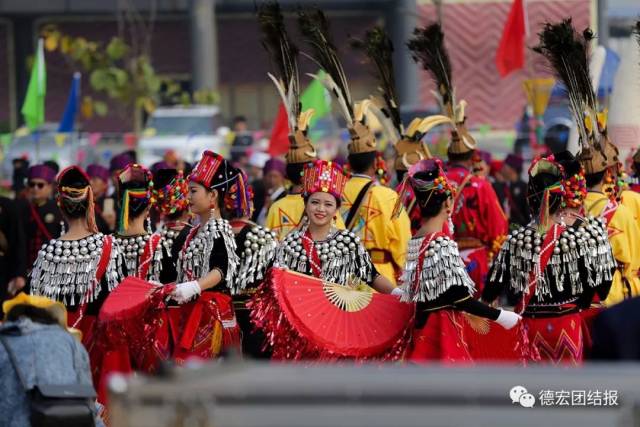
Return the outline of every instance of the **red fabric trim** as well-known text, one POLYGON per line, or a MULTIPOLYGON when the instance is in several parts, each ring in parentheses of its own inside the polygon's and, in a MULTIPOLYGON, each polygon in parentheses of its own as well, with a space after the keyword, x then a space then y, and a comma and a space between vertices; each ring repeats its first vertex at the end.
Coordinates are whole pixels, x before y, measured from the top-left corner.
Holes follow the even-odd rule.
POLYGON ((602 215, 605 219, 608 225, 611 221, 616 212, 619 205, 618 203, 610 202, 609 202, 602 213, 602 215))
POLYGON ((103 248, 101 256, 96 272, 96 278, 97 282, 101 281, 105 274, 110 260, 112 248, 113 240, 113 236, 105 236, 103 243, 103 248))
POLYGON ((161 239, 161 235, 157 234, 152 234, 150 238, 145 245, 143 252, 139 260, 139 265, 137 275, 137 277, 144 280, 146 277, 152 262, 153 262, 153 256, 159 244, 161 239))
POLYGON ((320 278, 322 277, 322 271, 316 266, 322 266, 315 244, 313 244, 313 239, 309 230, 306 231, 302 240, 302 245, 305 251, 310 262, 309 263, 314 276, 320 278))
MULTIPOLYGON (((102 253, 96 271, 95 282, 91 283, 91 288, 87 290, 84 300, 76 312, 77 317, 73 323, 68 319, 68 324, 72 327, 81 329, 78 325, 82 324, 87 305, 87 296, 94 292, 96 285, 101 281, 105 274, 110 260, 113 238, 112 236, 105 236, 103 242, 102 253)), ((84 337, 82 342, 85 342, 84 337)), ((83 337, 85 332, 83 331, 83 337)), ((95 317, 93 316, 95 322, 95 317)))
MULTIPOLYGON (((566 230, 565 226, 555 224, 547 231, 541 247, 540 260, 539 266, 541 274, 543 274, 553 253, 556 243, 561 234, 566 230)), ((537 282, 535 275, 535 272, 531 271, 529 275, 528 293, 524 295, 520 302, 518 304, 516 308, 516 313, 522 313, 529 303, 535 293, 537 282)))

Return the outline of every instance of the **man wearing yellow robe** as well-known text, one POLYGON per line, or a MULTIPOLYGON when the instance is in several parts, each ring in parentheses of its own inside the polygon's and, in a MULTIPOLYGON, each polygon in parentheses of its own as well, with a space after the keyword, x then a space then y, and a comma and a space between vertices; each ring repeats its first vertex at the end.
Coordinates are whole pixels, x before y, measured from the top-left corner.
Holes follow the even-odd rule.
MULTIPOLYGON (((393 211, 399 196, 394 190, 374 183, 369 188, 361 203, 360 208, 353 221, 352 231, 359 236, 369 253, 378 272, 394 283, 404 265, 408 243, 411 237, 410 219, 404 209, 394 218, 393 211)), ((372 181, 371 177, 365 174, 354 174, 345 187, 341 209, 342 216, 345 221, 358 195, 365 185, 372 181)))
POLYGON ((625 205, 611 203, 608 197, 603 192, 589 191, 585 200, 585 209, 588 214, 596 217, 603 216, 607 219, 607 227, 614 256, 618 263, 619 267, 615 272, 610 292, 604 303, 609 306, 631 297, 640 295, 640 279, 637 274, 640 267, 640 228, 631 211, 625 205))
POLYGON ((580 160, 586 172, 586 179, 589 190, 584 203, 585 212, 590 215, 604 218, 607 223, 609 239, 618 267, 614 275, 610 292, 604 303, 608 307, 631 297, 640 296, 640 279, 637 274, 640 267, 640 226, 632 211, 625 205, 614 200, 611 193, 613 184, 617 178, 618 159, 617 150, 610 141, 605 141, 605 156, 594 150, 583 156, 580 160))
POLYGON ((635 219, 640 227, 640 194, 636 192, 629 190, 623 190, 621 193, 621 204, 625 206, 633 215, 635 219))

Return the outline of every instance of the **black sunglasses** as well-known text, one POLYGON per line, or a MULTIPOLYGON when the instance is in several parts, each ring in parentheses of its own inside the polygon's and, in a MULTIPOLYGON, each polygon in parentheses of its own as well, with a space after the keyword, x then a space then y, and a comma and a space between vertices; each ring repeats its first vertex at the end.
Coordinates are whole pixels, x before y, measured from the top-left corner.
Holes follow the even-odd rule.
POLYGON ((28 184, 30 188, 34 188, 37 187, 38 189, 42 189, 44 188, 46 184, 41 182, 29 182, 28 184))

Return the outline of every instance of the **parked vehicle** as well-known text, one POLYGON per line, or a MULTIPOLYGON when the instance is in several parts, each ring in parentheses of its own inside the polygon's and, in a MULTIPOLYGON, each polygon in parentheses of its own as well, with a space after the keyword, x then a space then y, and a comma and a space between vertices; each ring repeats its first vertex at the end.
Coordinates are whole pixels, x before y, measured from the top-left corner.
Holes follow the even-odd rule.
POLYGON ((143 135, 138 144, 139 161, 143 164, 149 165, 162 160, 167 150, 172 150, 185 161, 192 162, 197 161, 203 152, 208 149, 216 152, 224 156, 228 155, 230 148, 230 142, 227 137, 229 129, 223 126, 223 122, 219 107, 215 106, 159 107, 150 117, 143 135))

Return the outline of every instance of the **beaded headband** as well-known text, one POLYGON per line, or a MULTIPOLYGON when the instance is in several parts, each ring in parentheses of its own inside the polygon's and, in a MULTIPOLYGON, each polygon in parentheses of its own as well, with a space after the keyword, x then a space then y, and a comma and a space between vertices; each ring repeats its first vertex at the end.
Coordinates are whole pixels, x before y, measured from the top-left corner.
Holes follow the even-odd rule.
POLYGON ((248 175, 242 171, 237 176, 237 178, 225 195, 224 202, 227 210, 233 213, 234 217, 238 218, 251 216, 253 209, 253 189, 248 183, 248 175))
POLYGON ((153 180, 151 172, 146 168, 138 164, 130 164, 118 175, 118 185, 121 191, 120 196, 121 205, 119 219, 119 233, 125 232, 129 227, 129 217, 130 203, 131 199, 146 200, 151 204, 154 202, 153 197, 153 180), (129 182, 146 183, 146 187, 121 188, 129 182))
POLYGON ((188 185, 183 173, 183 171, 177 171, 175 176, 165 185, 159 188, 153 190, 153 195, 159 211, 164 215, 170 215, 176 212, 187 210, 189 203, 187 196, 188 192, 188 185))
MULTIPOLYGON (((422 206, 426 206, 429 202, 434 194, 438 195, 455 196, 456 191, 454 186, 447 180, 444 170, 442 160, 433 158, 419 161, 410 168, 404 178, 398 190, 399 195, 406 194, 408 187, 411 187, 415 193, 428 193, 426 200, 417 202, 422 206), (431 180, 416 178, 415 175, 422 172, 429 172, 435 169, 437 169, 438 175, 431 180)), ((394 215, 398 215, 404 202, 405 204, 409 200, 403 200, 400 196, 394 208, 394 215)))
POLYGON ((540 157, 534 160, 529 168, 528 173, 530 180, 539 174, 543 173, 547 173, 558 177, 558 180, 548 185, 540 192, 528 195, 528 199, 534 195, 538 195, 542 193, 543 197, 538 220, 540 232, 545 232, 549 229, 550 215, 550 195, 557 194, 561 196, 562 203, 562 207, 566 206, 565 198, 566 194, 564 183, 565 171, 563 166, 557 162, 553 156, 547 157, 540 157))
POLYGON ((303 178, 303 195, 305 197, 317 192, 325 192, 331 194, 338 199, 341 199, 344 188, 348 179, 348 175, 344 171, 337 163, 329 161, 318 160, 304 165, 303 178))

